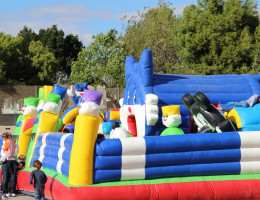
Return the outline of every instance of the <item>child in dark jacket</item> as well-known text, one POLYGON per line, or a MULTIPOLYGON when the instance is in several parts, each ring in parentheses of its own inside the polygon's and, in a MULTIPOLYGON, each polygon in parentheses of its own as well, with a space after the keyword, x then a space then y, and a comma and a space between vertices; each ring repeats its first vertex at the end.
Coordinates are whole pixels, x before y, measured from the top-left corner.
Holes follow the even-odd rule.
POLYGON ((33 164, 33 166, 35 169, 35 170, 31 172, 30 179, 30 184, 33 185, 34 185, 34 189, 35 199, 38 200, 44 200, 45 198, 44 190, 45 188, 45 184, 47 181, 47 177, 44 172, 40 170, 42 166, 42 165, 41 161, 37 160, 35 160, 33 164))

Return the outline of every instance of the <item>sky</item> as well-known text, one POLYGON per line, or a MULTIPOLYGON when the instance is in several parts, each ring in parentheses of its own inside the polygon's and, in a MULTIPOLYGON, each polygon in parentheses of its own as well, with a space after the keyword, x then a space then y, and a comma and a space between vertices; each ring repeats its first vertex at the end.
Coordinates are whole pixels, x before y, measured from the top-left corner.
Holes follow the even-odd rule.
MULTIPOLYGON (((127 23, 121 20, 123 16, 130 17, 137 14, 138 10, 141 10, 145 7, 152 8, 158 6, 158 0, 2 0, 0 8, 0 31, 15 36, 26 26, 37 33, 42 28, 48 28, 55 24, 57 25, 58 29, 62 29, 65 33, 65 35, 69 34, 78 35, 80 40, 86 45, 90 44, 92 41, 92 36, 101 33, 101 32, 105 34, 109 29, 115 29, 120 33, 124 33, 122 26, 127 23)), ((197 0, 168 0, 175 9, 175 14, 181 15, 184 8, 188 5, 193 4, 197 4, 197 0)))

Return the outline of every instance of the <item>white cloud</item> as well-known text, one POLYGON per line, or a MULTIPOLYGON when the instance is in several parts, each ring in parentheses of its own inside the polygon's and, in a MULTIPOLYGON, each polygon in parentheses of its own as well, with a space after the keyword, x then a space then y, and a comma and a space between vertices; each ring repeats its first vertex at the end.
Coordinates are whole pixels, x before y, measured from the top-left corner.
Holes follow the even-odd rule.
POLYGON ((82 34, 83 38, 83 43, 88 44, 92 42, 93 42, 92 35, 94 34, 82 34))
POLYGON ((83 41, 83 43, 87 42, 92 41, 91 37, 93 33, 85 33, 88 27, 81 25, 91 20, 109 20, 118 17, 109 10, 104 8, 96 9, 92 9, 85 5, 79 4, 80 5, 66 4, 54 4, 50 5, 36 7, 32 7, 16 12, 9 12, 1 13, 0 24, 0 30, 8 34, 17 35, 20 30, 25 26, 32 28, 33 31, 38 32, 41 28, 45 28, 50 27, 54 24, 57 24, 59 29, 61 29, 67 34, 71 33, 79 36, 79 39, 83 41))
MULTIPOLYGON (((136 17, 137 20, 138 18, 138 11, 134 11, 136 12, 126 12, 117 14, 117 18, 119 19, 123 19, 121 18, 125 17, 125 20, 123 21, 126 21, 130 19, 132 17, 136 17)), ((171 7, 171 8, 175 8, 174 13, 177 16, 179 16, 183 14, 183 12, 184 8, 188 5, 174 5, 172 6, 171 7)), ((145 12, 147 12, 149 8, 145 9, 140 9, 139 11, 140 13, 145 12)), ((155 8, 154 6, 153 8, 155 8)))
POLYGON ((174 14, 177 16, 183 15, 183 12, 184 8, 188 5, 176 5, 172 6, 175 8, 174 14))
POLYGON ((31 19, 40 19, 44 18, 51 19, 57 22, 66 23, 64 22, 71 23, 77 23, 85 21, 87 19, 110 19, 113 17, 113 13, 111 11, 104 8, 98 9, 99 10, 94 10, 85 5, 81 4, 77 5, 69 4, 51 4, 53 5, 49 5, 38 7, 32 7, 22 11, 18 13, 24 17, 27 17, 31 19))
MULTIPOLYGON (((32 28, 33 31, 38 32, 42 28, 46 28, 50 27, 55 24, 67 34, 71 33, 79 36, 79 38, 84 44, 88 44, 93 41, 92 36, 94 33, 95 35, 93 27, 89 27, 86 25, 90 20, 99 21, 105 22, 111 20, 115 20, 118 22, 124 23, 133 16, 138 16, 138 11, 129 12, 125 13, 114 13, 109 10, 105 8, 93 9, 83 4, 64 4, 55 4, 36 7, 31 7, 15 12, 7 12, 1 13, 0 24, 0 30, 8 34, 17 35, 20 30, 25 26, 32 28), (124 16, 127 16, 124 22, 120 19, 124 16)), ((174 5, 176 15, 181 15, 185 6, 186 5, 174 5)), ((141 9, 140 12, 144 12, 148 9, 141 9)), ((111 27, 115 26, 111 23, 111 27)))

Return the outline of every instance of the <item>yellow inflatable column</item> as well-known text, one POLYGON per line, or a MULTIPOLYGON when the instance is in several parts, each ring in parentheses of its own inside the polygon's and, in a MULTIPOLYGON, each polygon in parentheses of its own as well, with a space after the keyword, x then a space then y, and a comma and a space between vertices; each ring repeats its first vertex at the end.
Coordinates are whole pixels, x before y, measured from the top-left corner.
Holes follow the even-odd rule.
POLYGON ((99 112, 99 107, 102 97, 102 93, 92 90, 85 90, 82 99, 83 97, 82 103, 80 107, 79 114, 76 119, 75 126, 73 145, 72 144, 70 163, 69 172, 69 176, 68 183, 74 185, 89 185, 93 184, 93 164, 94 148, 97 136, 99 126, 100 122, 99 118, 97 117, 99 112))
POLYGON ((50 86, 46 85, 42 88, 44 88, 43 91, 43 96, 44 100, 46 100, 49 94, 49 92, 50 94, 53 88, 53 86, 50 86))
POLYGON ((98 130, 99 126, 99 121, 98 117, 91 116, 85 115, 78 115, 76 119, 74 137, 73 146, 72 146, 70 163, 69 174, 69 184, 76 185, 88 185, 93 184, 93 162, 94 148, 98 130))
POLYGON ((33 117, 29 116, 23 116, 22 127, 21 129, 21 133, 18 140, 19 151, 18 156, 22 154, 25 155, 27 154, 27 151, 29 143, 31 136, 31 129, 30 129, 27 131, 23 132, 25 124, 27 124, 25 123, 33 117))

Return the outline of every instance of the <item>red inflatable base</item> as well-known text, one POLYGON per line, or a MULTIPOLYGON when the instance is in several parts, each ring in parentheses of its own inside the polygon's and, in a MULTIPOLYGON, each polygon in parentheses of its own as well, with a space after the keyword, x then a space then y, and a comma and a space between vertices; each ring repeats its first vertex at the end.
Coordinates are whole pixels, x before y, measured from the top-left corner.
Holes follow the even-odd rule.
MULTIPOLYGON (((212 181, 190 182, 170 183, 156 184, 136 185, 114 186, 99 187, 97 186, 73 187, 67 187, 63 184, 54 178, 48 176, 48 181, 45 188, 45 195, 49 198, 57 200, 83 200, 92 199, 90 200, 111 199, 115 199, 120 200, 127 199, 131 200, 136 199, 159 200, 188 199, 260 199, 260 180, 242 180, 220 181, 212 181)), ((23 171, 19 173, 17 184, 20 190, 24 190, 33 192, 33 187, 29 183, 30 172, 23 171)))

